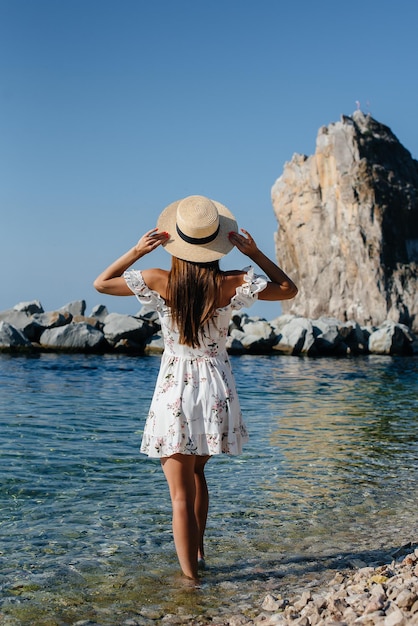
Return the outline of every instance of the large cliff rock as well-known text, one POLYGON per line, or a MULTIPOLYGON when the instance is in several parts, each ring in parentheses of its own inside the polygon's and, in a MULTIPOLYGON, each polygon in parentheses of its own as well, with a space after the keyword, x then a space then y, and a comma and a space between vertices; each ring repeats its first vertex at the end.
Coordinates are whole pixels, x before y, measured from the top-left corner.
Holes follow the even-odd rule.
POLYGON ((418 331, 418 164, 388 128, 358 110, 351 117, 343 116, 341 121, 319 129, 315 154, 309 157, 295 154, 272 189, 272 200, 279 227, 276 237, 276 256, 299 286, 299 294, 294 300, 283 303, 283 311, 313 319, 325 315, 366 324, 378 325, 387 319, 403 323, 418 331))

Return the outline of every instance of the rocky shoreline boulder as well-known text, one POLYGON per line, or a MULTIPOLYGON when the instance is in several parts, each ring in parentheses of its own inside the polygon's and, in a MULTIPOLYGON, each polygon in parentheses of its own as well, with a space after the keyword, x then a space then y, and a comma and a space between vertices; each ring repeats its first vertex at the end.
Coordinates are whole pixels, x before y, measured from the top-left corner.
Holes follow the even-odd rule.
POLYGON ((155 330, 154 325, 145 320, 134 316, 115 313, 111 313, 104 318, 103 325, 103 330, 104 336, 109 345, 116 349, 127 349, 131 348, 138 351, 144 346, 145 340, 152 336, 155 330))
POLYGON ((39 341, 40 347, 49 350, 56 350, 90 352, 102 351, 104 349, 105 339, 102 332, 85 322, 73 323, 58 327, 46 329, 41 335, 39 341))
POLYGON ((2 320, 0 323, 0 351, 10 350, 22 348, 26 348, 27 349, 32 347, 31 342, 25 336, 22 332, 9 323, 2 320))
MULTIPOLYGON (((96 306, 88 317, 84 315, 85 301, 77 301, 55 311, 45 312, 39 303, 25 303, 24 307, 15 308, 0 312, 0 351, 9 352, 46 351, 92 353, 106 353, 117 352, 140 355, 161 354, 165 348, 156 311, 142 310, 136 315, 109 313, 103 305, 96 306)), ((227 343, 227 349, 230 354, 258 354, 314 357, 329 356, 352 356, 370 354, 384 355, 411 356, 418 354, 418 340, 406 325, 388 320, 377 326, 363 326, 353 321, 341 321, 333 317, 322 317, 311 319, 289 314, 282 315, 270 321, 257 317, 251 317, 246 313, 236 313, 231 321, 227 343)))

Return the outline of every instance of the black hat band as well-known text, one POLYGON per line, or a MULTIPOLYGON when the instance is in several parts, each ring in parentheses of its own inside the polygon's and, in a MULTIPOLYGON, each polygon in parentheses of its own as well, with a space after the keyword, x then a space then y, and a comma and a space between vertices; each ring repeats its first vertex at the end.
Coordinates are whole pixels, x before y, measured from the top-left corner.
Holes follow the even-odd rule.
POLYGON ((220 223, 215 232, 210 235, 206 237, 200 238, 191 237, 182 232, 178 225, 176 223, 176 228, 177 232, 181 239, 187 243, 197 245, 201 245, 209 243, 215 239, 218 236, 220 228, 220 223))

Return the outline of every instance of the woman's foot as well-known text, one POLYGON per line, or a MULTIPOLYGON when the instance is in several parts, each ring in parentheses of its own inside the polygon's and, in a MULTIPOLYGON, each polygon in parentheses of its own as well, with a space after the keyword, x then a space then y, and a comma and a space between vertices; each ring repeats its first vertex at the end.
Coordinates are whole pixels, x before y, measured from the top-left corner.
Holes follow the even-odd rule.
POLYGON ((200 589, 201 587, 201 581, 199 577, 194 578, 192 577, 186 576, 182 571, 181 573, 181 583, 183 587, 190 589, 200 589))
POLYGON ((206 565, 204 557, 198 557, 198 570, 202 570, 206 569, 206 565))

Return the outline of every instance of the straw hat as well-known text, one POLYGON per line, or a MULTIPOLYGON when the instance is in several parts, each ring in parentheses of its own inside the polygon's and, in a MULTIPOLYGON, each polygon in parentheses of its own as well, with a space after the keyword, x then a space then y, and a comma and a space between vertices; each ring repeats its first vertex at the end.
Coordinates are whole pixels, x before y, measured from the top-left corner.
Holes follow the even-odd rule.
POLYGON ((224 205, 203 196, 193 195, 172 203, 162 211, 157 222, 158 229, 169 233, 170 239, 163 245, 166 251, 172 255, 184 260, 204 263, 218 260, 233 248, 233 244, 229 241, 228 234, 232 231, 238 232, 237 222, 231 212, 224 205))

